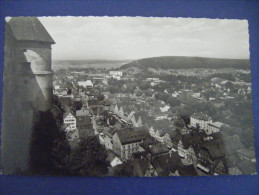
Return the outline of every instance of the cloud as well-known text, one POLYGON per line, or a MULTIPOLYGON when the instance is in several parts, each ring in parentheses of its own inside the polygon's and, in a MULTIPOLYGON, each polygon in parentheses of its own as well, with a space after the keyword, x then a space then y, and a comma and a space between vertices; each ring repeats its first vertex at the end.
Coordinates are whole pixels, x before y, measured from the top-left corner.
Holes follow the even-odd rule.
POLYGON ((56 42, 53 46, 53 59, 134 59, 157 56, 175 56, 179 55, 188 56, 197 56, 223 58, 249 58, 249 47, 248 22, 244 20, 208 19, 178 18, 140 17, 39 17, 40 20, 56 42))

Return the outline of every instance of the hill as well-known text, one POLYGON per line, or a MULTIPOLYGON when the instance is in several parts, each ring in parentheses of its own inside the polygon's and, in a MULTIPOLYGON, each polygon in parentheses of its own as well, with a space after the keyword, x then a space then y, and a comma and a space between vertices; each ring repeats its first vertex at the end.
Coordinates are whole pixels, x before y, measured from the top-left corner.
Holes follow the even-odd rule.
POLYGON ((164 56, 162 57, 145 58, 137 60, 136 60, 126 64, 125 64, 119 68, 121 69, 125 69, 133 67, 144 68, 153 68, 158 69, 156 68, 167 69, 181 69, 202 68, 207 68, 212 69, 227 68, 246 69, 250 69, 250 60, 248 59, 221 59, 215 58, 193 57, 171 56, 164 56))
POLYGON ((67 69, 72 67, 75 68, 89 68, 87 67, 96 68, 107 68, 105 69, 117 68, 124 64, 129 62, 129 60, 109 60, 98 59, 94 60, 53 60, 52 63, 52 68, 55 69, 67 69))

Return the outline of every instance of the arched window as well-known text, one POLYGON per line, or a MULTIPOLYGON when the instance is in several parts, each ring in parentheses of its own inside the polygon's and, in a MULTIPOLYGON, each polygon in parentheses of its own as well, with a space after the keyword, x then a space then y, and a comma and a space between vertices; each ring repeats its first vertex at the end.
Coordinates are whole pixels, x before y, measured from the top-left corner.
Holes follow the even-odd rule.
POLYGON ((32 72, 43 71, 44 71, 45 65, 45 63, 43 59, 39 54, 34 51, 30 50, 25 50, 24 53, 25 58, 27 62, 30 62, 30 64, 32 72))

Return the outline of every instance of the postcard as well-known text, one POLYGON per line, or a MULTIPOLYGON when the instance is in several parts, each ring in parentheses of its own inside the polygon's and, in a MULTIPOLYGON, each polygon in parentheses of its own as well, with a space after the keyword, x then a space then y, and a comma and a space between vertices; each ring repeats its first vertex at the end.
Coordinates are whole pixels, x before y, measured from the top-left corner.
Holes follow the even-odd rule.
POLYGON ((188 176, 245 175, 256 174, 256 165, 254 141, 254 134, 248 24, 248 20, 193 18, 148 17, 100 17, 90 16, 84 17, 6 17, 5 33, 4 74, 1 150, 1 172, 5 175, 87 176, 98 177, 108 176, 123 177, 188 176))

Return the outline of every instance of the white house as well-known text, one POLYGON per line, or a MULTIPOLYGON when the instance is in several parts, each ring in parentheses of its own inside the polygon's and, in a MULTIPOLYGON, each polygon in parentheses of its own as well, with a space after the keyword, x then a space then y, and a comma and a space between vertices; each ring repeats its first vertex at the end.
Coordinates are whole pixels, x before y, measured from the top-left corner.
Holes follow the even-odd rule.
POLYGON ((114 167, 123 163, 116 155, 114 158, 110 163, 111 167, 114 167))
POLYGON ((121 79, 123 73, 121 72, 123 71, 109 71, 109 74, 110 78, 116 79, 119 80, 121 79))
POLYGON ((74 116, 69 112, 65 114, 63 118, 64 118, 63 121, 64 125, 69 125, 71 129, 76 129, 76 120, 75 116, 74 116))
POLYGON ((223 123, 219 122, 210 122, 208 125, 208 130, 207 128, 206 134, 208 135, 219 132, 221 127, 222 127, 223 123))
POLYGON ((93 84, 91 80, 86 80, 88 81, 78 81, 78 85, 83 87, 89 89, 93 88, 93 84))
POLYGON ((167 132, 163 137, 163 141, 167 146, 168 148, 172 148, 173 146, 172 141, 169 134, 167 132))
POLYGON ((192 115, 191 114, 190 121, 190 126, 193 127, 197 128, 198 127, 200 129, 204 130, 206 132, 208 129, 208 124, 212 122, 211 118, 208 116, 202 113, 196 113, 192 115))

